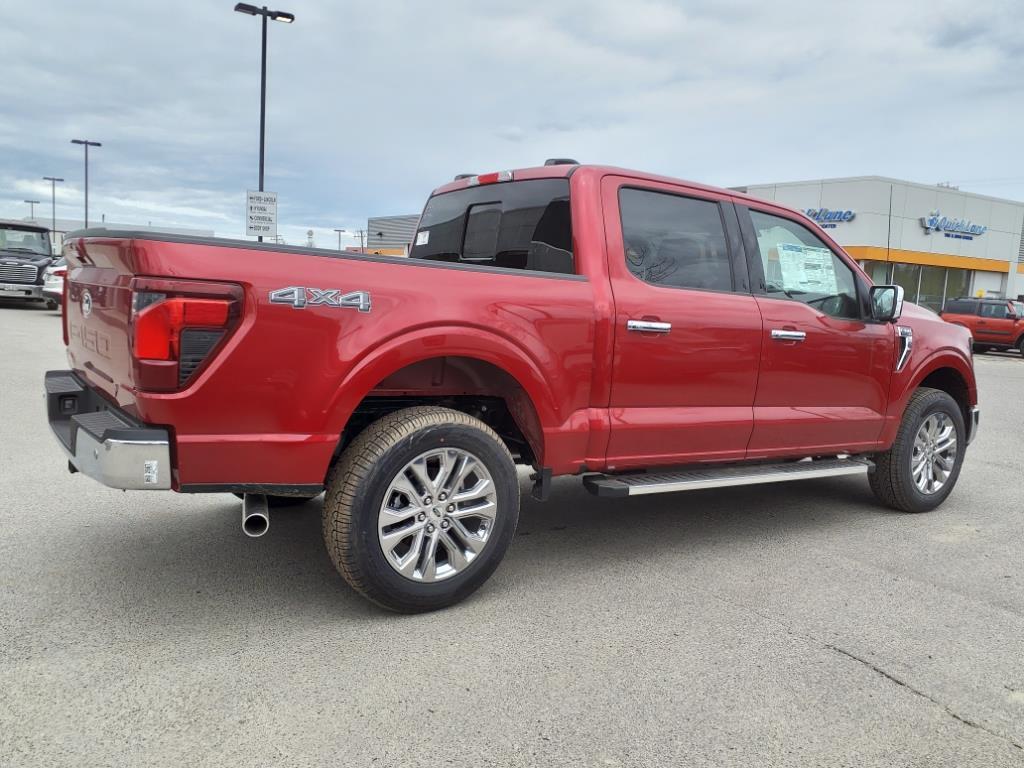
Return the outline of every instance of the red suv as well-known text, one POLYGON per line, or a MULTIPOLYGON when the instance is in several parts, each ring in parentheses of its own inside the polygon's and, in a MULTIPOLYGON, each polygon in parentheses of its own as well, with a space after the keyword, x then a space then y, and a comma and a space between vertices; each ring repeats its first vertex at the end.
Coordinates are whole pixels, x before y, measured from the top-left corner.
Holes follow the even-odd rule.
POLYGON ((940 316, 948 322, 966 327, 972 334, 975 351, 986 352, 995 349, 1001 350, 1016 349, 1024 353, 1024 302, 1002 299, 990 299, 965 297, 947 301, 940 316))

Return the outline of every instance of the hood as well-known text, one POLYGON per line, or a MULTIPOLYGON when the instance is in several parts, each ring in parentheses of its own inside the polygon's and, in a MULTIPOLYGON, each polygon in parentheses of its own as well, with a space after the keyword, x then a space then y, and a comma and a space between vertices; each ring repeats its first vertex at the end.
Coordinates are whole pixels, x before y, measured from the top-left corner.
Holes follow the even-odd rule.
POLYGON ((49 266, 53 259, 50 257, 22 251, 13 251, 4 249, 0 249, 0 265, 8 264, 27 265, 31 265, 41 268, 49 266))

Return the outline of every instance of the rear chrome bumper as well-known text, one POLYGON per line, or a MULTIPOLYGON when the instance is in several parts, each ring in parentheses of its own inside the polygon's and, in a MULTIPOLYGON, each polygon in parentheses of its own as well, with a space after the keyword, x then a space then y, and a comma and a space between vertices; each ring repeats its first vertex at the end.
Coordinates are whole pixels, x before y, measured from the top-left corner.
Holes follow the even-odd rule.
POLYGON ((974 439, 978 431, 980 420, 980 408, 977 406, 972 406, 970 410, 969 419, 967 425, 967 444, 969 445, 974 439))
POLYGON ((48 419, 52 431, 68 457, 70 471, 79 472, 109 487, 127 490, 166 490, 171 488, 170 438, 167 430, 142 424, 110 404, 71 371, 48 371, 44 377, 48 419))

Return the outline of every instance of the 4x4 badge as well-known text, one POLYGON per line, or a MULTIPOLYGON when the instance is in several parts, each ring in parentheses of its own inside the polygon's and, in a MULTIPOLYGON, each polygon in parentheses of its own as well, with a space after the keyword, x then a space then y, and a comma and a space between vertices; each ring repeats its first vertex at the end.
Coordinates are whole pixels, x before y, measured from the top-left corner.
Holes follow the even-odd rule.
POLYGON ((302 309, 308 306, 328 306, 344 308, 354 308, 361 312, 371 312, 371 298, 369 293, 365 291, 342 293, 340 289, 323 289, 292 286, 271 291, 268 296, 271 303, 287 304, 296 309, 302 309))

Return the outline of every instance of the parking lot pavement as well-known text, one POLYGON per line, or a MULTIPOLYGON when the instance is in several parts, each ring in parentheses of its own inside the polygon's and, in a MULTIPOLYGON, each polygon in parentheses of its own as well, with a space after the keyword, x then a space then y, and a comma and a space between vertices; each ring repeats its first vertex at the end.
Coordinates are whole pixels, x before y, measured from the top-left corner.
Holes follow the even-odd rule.
POLYGON ((57 313, 0 305, 0 578, 0 765, 166 765, 808 765, 1024 766, 1024 583, 1021 524, 1024 362, 1012 354, 978 357, 983 424, 952 498, 938 511, 914 517, 877 507, 864 480, 848 478, 617 501, 591 498, 576 479, 561 479, 545 506, 525 497, 519 535, 504 564, 476 596, 451 610, 411 618, 384 613, 353 594, 336 575, 320 542, 320 501, 274 515, 269 535, 256 541, 242 536, 238 501, 232 497, 118 492, 69 473, 44 423, 42 371, 64 365, 57 313))

